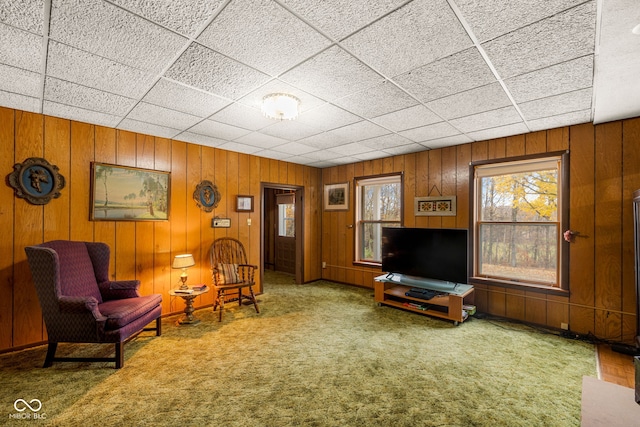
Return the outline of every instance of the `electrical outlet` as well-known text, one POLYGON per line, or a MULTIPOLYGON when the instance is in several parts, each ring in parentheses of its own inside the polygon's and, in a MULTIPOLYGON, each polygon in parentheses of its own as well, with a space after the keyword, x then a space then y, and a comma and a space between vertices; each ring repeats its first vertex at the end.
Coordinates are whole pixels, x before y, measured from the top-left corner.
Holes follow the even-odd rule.
POLYGON ((251 226, 252 222, 252 219, 251 218, 247 218, 247 225, 250 226, 251 226))
POLYGON ((326 267, 326 262, 323 261, 322 264, 322 268, 325 269, 326 267))
POLYGON ((569 325, 566 323, 561 323, 560 328, 561 326, 561 329, 566 331, 569 330, 569 325))

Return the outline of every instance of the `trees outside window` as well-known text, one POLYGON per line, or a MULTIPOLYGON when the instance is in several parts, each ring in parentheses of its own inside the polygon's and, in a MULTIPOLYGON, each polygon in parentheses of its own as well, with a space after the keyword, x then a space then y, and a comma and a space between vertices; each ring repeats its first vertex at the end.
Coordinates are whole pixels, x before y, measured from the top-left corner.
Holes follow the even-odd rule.
POLYGON ((562 156, 478 165, 474 167, 474 201, 475 205, 474 224, 474 277, 495 279, 521 285, 535 285, 561 288, 562 238, 563 208, 562 179, 562 156))
POLYGON ((402 223, 402 174, 397 174, 356 179, 356 262, 381 263, 381 243, 382 227, 400 227, 402 223))

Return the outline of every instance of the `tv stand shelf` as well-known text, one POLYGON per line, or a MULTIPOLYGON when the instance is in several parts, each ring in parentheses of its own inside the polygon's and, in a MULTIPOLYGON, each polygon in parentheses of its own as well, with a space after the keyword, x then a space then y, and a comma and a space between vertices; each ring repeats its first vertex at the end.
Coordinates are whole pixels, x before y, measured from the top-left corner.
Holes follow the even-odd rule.
MULTIPOLYGON (((453 321, 456 326, 467 318, 466 314, 463 310, 463 306, 464 298, 472 294, 474 290, 473 286, 465 285, 460 285, 461 289, 455 292, 444 295, 436 296, 428 300, 416 298, 404 295, 412 288, 417 287, 429 288, 429 286, 417 286, 413 279, 411 284, 404 284, 398 283, 398 279, 392 280, 388 279, 386 274, 375 278, 374 287, 374 293, 375 301, 382 304, 421 314, 427 315, 453 321), (417 303, 427 308, 424 309, 419 308, 409 305, 412 303, 417 303)), ((440 288, 435 290, 442 291, 440 288)))

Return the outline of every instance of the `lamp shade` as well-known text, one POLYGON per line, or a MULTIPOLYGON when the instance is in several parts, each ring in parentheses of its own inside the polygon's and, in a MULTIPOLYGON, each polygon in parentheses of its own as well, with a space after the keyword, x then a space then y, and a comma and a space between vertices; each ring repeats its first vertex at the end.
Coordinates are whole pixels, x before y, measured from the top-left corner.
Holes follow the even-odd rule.
POLYGON ((182 254, 175 256, 175 257, 173 261, 172 268, 176 269, 181 268, 187 268, 195 265, 195 261, 192 255, 193 254, 182 254))

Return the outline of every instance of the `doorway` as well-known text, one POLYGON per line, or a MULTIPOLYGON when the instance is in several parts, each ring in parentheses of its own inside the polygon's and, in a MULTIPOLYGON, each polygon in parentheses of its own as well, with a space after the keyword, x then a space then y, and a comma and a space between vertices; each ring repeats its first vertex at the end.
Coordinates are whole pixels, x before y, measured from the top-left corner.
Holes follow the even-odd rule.
POLYGON ((271 184, 262 183, 262 232, 261 269, 264 277, 264 270, 277 271, 293 275, 297 284, 303 283, 304 272, 303 267, 303 191, 303 187, 271 184))

